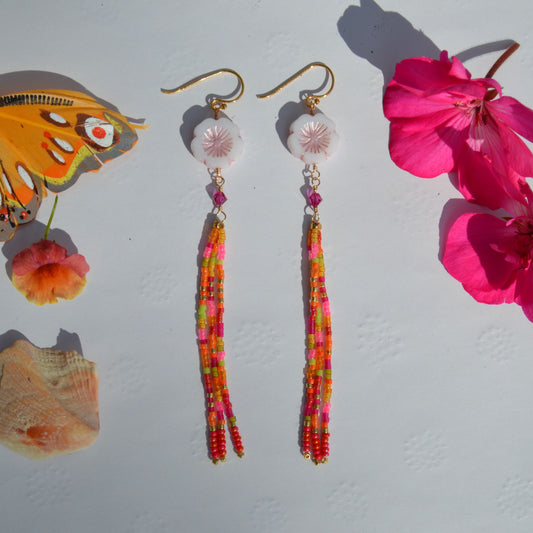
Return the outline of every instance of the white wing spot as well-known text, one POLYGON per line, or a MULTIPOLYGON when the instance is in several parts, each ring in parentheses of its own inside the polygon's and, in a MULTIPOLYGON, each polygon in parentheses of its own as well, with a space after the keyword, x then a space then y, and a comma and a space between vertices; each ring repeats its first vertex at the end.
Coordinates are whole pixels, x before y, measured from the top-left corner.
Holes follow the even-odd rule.
POLYGON ((25 168, 20 165, 17 166, 17 171, 19 175, 30 189, 34 190, 34 185, 30 175, 29 174, 25 168))
POLYGON ((65 160, 61 155, 54 151, 51 151, 50 153, 57 162, 61 164, 65 164, 65 160))
POLYGON ((56 137, 53 140, 60 148, 66 152, 70 153, 74 153, 74 149, 71 144, 64 140, 56 137))
POLYGON ((13 191, 5 173, 2 173, 2 181, 6 188, 8 192, 12 195, 13 195, 13 191))
POLYGON ((67 124, 67 120, 59 114, 52 112, 49 113, 49 118, 54 122, 58 124, 67 124))

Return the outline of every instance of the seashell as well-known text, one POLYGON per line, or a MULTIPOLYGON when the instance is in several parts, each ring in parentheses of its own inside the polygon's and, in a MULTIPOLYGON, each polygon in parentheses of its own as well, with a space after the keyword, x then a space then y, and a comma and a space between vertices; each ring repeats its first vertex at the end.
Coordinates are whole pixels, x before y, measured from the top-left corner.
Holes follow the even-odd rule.
POLYGON ((69 453, 88 446, 97 438, 99 430, 98 395, 98 379, 95 364, 85 359, 75 351, 63 351, 37 348, 27 341, 19 340, 0 354, 0 443, 16 452, 32 459, 40 459, 64 453, 69 453))

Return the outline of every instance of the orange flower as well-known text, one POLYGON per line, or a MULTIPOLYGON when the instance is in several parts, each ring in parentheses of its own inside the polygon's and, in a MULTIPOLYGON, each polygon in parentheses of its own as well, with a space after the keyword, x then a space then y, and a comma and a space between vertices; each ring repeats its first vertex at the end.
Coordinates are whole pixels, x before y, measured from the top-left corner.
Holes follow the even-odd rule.
POLYGON ((67 255, 66 249, 52 241, 44 239, 19 252, 14 258, 12 265, 12 281, 14 286, 30 301, 38 305, 49 303, 57 303, 57 298, 72 299, 81 293, 86 283, 85 275, 89 270, 89 266, 83 256, 79 254, 67 255))

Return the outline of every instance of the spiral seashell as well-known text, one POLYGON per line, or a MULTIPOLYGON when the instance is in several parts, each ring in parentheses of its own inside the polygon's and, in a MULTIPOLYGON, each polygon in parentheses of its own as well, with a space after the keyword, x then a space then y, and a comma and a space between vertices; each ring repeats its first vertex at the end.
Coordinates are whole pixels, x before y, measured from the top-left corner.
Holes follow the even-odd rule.
POLYGON ((40 459, 64 453, 69 453, 88 446, 97 438, 99 430, 98 395, 98 379, 95 364, 85 359, 75 351, 62 351, 37 348, 27 341, 19 340, 0 354, 0 443, 16 452, 32 459, 40 459))

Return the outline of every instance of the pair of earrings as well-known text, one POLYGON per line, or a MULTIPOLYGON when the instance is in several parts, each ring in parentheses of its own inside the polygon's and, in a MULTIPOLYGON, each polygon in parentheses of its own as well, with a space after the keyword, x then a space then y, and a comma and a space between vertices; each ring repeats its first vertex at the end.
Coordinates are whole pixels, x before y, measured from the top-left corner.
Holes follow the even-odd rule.
MULTIPOLYGON (((195 79, 175 89, 161 89, 167 94, 180 92, 197 83, 223 73, 235 74, 239 83, 239 93, 232 99, 214 98, 209 102, 215 117, 206 119, 195 127, 191 147, 192 154, 209 168, 215 187, 212 195, 215 219, 202 256, 197 317, 197 334, 203 375, 209 434, 209 453, 214 464, 225 460, 226 452, 225 419, 227 419, 234 451, 243 457, 244 449, 230 399, 226 376, 224 342, 224 301, 225 213, 222 208, 227 199, 223 191, 224 179, 221 170, 227 167, 242 153, 243 143, 238 129, 230 119, 220 116, 227 105, 239 99, 244 91, 244 81, 238 73, 230 69, 221 69, 195 79)), ((308 65, 271 91, 257 96, 264 99, 272 96, 313 67, 325 67, 331 83, 329 90, 322 94, 309 94, 304 101, 308 111, 291 124, 287 144, 290 152, 305 163, 304 175, 308 180, 307 199, 312 212, 307 241, 310 292, 307 325, 307 362, 305 374, 305 396, 303 401, 301 451, 306 459, 312 458, 316 464, 326 462, 329 455, 329 414, 332 385, 331 368, 332 341, 330 308, 326 289, 320 218, 318 207, 322 200, 318 190, 321 175, 318 166, 337 148, 338 138, 334 123, 316 109, 321 99, 330 94, 334 86, 334 74, 328 66, 319 61, 308 65)))

